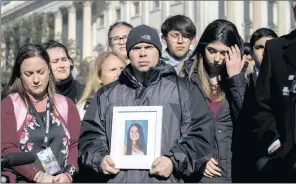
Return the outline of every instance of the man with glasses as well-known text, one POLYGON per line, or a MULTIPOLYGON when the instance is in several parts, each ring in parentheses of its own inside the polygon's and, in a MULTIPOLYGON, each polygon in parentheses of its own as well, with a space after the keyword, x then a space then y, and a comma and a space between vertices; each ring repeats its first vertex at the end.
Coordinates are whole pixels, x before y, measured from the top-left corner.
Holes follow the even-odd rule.
POLYGON ((73 62, 70 56, 66 47, 62 44, 53 40, 51 40, 46 43, 43 46, 47 51, 49 55, 50 59, 50 64, 53 74, 55 78, 57 91, 60 94, 66 96, 71 99, 76 104, 82 95, 84 88, 84 86, 80 84, 75 80, 74 80, 71 72, 73 68, 73 62))
POLYGON ((89 174, 94 171, 97 177, 95 182, 102 182, 103 177, 107 182, 122 183, 138 183, 181 182, 184 176, 189 176, 196 172, 211 158, 212 150, 214 125, 213 118, 207 106, 206 102, 197 86, 184 79, 177 76, 174 68, 160 61, 162 46, 157 31, 150 27, 145 25, 141 25, 131 30, 128 36, 126 47, 127 55, 130 59, 130 63, 121 73, 118 80, 99 89, 91 103, 89 109, 86 113, 82 122, 82 126, 81 135, 79 140, 80 168, 85 168, 89 174), (114 106, 163 106, 161 156, 152 163, 150 170, 136 169, 117 169, 110 155, 110 144, 111 139, 110 135, 112 124, 112 112, 114 106))
POLYGON ((178 75, 180 75, 181 69, 183 65, 183 61, 187 60, 190 56, 192 53, 190 49, 190 45, 195 41, 196 32, 196 28, 190 18, 183 15, 176 15, 166 19, 164 23, 163 23, 161 27, 162 37, 163 42, 165 42, 167 46, 167 48, 162 55, 162 57, 166 63, 171 64, 176 70, 178 75))

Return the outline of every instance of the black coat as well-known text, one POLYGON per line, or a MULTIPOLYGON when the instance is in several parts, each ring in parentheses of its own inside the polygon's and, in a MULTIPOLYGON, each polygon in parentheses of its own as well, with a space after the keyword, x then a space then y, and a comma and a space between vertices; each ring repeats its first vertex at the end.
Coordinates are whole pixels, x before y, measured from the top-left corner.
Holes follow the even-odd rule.
POLYGON ((211 156, 212 146, 214 141, 213 132, 213 119, 207 106, 206 102, 198 88, 187 81, 177 76, 174 68, 169 65, 163 66, 158 66, 150 70, 144 83, 142 84, 137 81, 133 75, 132 68, 129 64, 122 72, 118 80, 99 89, 91 103, 86 113, 82 122, 82 127, 79 145, 80 165, 84 168, 88 168, 91 172, 101 174, 100 165, 103 158, 110 153, 110 147, 112 123, 112 106, 163 106, 163 116, 162 133, 161 154, 170 157, 174 157, 174 173, 168 178, 162 178, 150 176, 148 170, 121 170, 117 175, 102 176, 109 182, 135 182, 139 183, 146 182, 179 182, 183 176, 188 176, 199 170, 201 166, 209 160, 211 156))
MULTIPOLYGON (((243 104, 246 87, 246 80, 244 70, 242 72, 234 76, 230 77, 225 77, 221 84, 224 91, 225 91, 226 97, 221 103, 223 103, 215 120, 215 143, 213 151, 215 159, 218 159, 218 166, 221 170, 221 177, 210 178, 204 177, 200 174, 196 177, 191 179, 195 182, 199 180, 202 182, 211 183, 228 182, 226 183, 232 182, 232 149, 233 151, 232 141, 233 133, 235 124, 241 123, 237 121, 240 115, 240 112, 243 104)), ((200 77, 198 73, 194 72, 190 79, 194 84, 198 86, 202 89, 202 85, 200 77)), ((188 74, 190 70, 193 60, 189 61, 186 61, 184 66, 185 66, 186 78, 188 78, 188 74)), ((202 93, 205 99, 206 97, 206 93, 202 90, 202 93)))
POLYGON ((282 182, 287 181, 295 181, 296 169, 293 172, 292 166, 295 162, 295 157, 296 130, 295 128, 296 124, 294 116, 295 112, 294 108, 295 96, 284 96, 282 91, 284 87, 292 85, 288 80, 289 75, 296 75, 296 29, 288 35, 271 40, 267 42, 261 67, 256 83, 256 91, 255 95, 256 99, 256 113, 253 119, 256 123, 254 130, 257 136, 257 153, 258 157, 266 156, 270 159, 263 170, 271 165, 276 164, 269 170, 273 172, 269 174, 270 178, 277 177, 274 181, 282 182), (281 143, 282 147, 270 155, 267 152, 269 146, 277 139, 279 139, 281 143))

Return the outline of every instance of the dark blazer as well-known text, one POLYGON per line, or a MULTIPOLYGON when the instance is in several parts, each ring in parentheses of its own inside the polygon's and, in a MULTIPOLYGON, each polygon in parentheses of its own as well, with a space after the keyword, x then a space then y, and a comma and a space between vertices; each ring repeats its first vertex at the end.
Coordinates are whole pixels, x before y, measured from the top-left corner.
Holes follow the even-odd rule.
MULTIPOLYGON (((276 174, 280 181, 285 181, 281 179, 290 178, 285 173, 292 172, 293 164, 295 164, 295 153, 296 133, 295 126, 296 124, 294 116, 294 106, 293 101, 295 101, 295 97, 291 96, 284 96, 282 91, 284 86, 289 86, 292 84, 288 80, 288 75, 296 75, 296 30, 295 30, 288 35, 267 41, 263 59, 258 77, 256 82, 255 97, 256 101, 255 104, 256 112, 253 118, 255 124, 254 131, 257 136, 257 147, 256 151, 259 157, 265 156, 271 159, 267 162, 278 162, 285 165, 281 166, 277 165, 278 171, 274 168, 272 170, 278 174, 276 174), (267 151, 269 146, 277 139, 279 139, 282 145, 280 149, 269 155, 267 151)), ((296 170, 294 170, 294 175, 296 175, 296 170)))

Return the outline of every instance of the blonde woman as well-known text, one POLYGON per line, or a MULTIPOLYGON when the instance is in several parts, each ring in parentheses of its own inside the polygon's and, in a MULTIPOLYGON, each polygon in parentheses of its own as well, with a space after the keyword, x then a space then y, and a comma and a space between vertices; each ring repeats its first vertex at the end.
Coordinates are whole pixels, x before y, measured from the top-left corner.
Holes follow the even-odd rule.
POLYGON ((125 59, 120 53, 111 51, 112 52, 104 52, 99 55, 92 64, 86 81, 86 85, 85 89, 81 98, 77 104, 77 108, 78 108, 81 120, 83 119, 86 109, 88 106, 95 93, 101 86, 106 85, 116 80, 120 74, 123 68, 127 65, 127 61, 125 59))

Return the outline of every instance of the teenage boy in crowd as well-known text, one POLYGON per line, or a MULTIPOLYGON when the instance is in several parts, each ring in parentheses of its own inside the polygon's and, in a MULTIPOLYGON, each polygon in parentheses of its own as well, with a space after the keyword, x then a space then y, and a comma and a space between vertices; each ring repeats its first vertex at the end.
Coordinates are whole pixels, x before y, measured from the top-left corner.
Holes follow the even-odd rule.
POLYGON ((167 47, 162 54, 162 58, 167 64, 171 64, 176 70, 178 75, 181 75, 181 69, 183 65, 183 61, 187 60, 191 56, 192 52, 190 49, 190 45, 195 42, 196 30, 196 28, 194 24, 190 18, 184 15, 177 15, 169 17, 165 20, 161 27, 162 37, 163 42, 167 45, 167 47))

